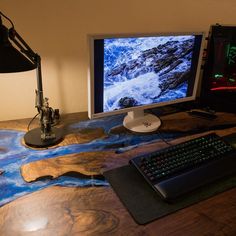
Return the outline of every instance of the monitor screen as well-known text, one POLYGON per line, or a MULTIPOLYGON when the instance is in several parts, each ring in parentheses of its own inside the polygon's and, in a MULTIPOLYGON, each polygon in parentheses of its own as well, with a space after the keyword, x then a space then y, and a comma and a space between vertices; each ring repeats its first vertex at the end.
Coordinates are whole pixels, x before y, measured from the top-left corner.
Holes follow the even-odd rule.
POLYGON ((89 113, 91 118, 138 110, 142 110, 191 100, 195 99, 201 62, 203 43, 203 33, 175 34, 153 35, 98 36, 90 37, 90 58, 91 62, 90 65, 89 92, 90 106, 89 113))

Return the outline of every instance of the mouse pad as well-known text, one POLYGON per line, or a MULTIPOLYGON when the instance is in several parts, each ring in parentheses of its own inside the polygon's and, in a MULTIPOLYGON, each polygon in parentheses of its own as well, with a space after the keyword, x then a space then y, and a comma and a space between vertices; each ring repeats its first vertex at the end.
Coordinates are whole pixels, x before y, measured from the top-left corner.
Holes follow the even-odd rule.
POLYGON ((128 165, 104 172, 103 174, 110 184, 122 202, 130 213, 134 219, 138 224, 146 224, 152 221, 169 214, 191 205, 200 201, 206 199, 226 190, 230 189, 236 186, 236 175, 213 183, 198 189, 196 191, 184 196, 181 200, 179 200, 174 203, 168 203, 162 200, 159 196, 146 182, 133 166, 128 165))

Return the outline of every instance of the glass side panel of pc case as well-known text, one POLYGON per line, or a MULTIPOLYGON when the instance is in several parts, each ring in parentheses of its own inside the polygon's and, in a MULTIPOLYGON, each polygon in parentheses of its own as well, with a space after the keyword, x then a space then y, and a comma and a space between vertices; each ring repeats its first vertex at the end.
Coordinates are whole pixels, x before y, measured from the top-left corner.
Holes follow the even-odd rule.
POLYGON ((236 26, 225 26, 215 25, 211 27, 208 40, 207 48, 206 63, 205 63, 203 76, 201 98, 202 105, 207 105, 216 110, 221 111, 236 111, 236 57, 236 26))

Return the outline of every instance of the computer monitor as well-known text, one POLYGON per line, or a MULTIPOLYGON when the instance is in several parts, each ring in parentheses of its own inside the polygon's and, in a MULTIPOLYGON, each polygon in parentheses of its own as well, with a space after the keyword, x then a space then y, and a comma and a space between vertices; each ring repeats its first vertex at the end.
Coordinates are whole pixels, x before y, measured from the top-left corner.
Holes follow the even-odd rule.
POLYGON ((200 72, 204 37, 203 33, 166 33, 164 34, 150 34, 146 35, 142 34, 122 35, 101 35, 89 36, 90 59, 89 76, 89 117, 94 118, 123 113, 128 113, 124 119, 123 125, 130 130, 137 132, 151 132, 157 130, 161 123, 160 120, 156 115, 144 113, 144 110, 194 100, 196 96, 200 72))
POLYGON ((236 112, 236 26, 229 26, 213 25, 210 29, 208 40, 206 58, 206 62, 204 68, 203 78, 201 92, 201 101, 203 105, 206 105, 213 109, 217 111, 232 111, 236 112))

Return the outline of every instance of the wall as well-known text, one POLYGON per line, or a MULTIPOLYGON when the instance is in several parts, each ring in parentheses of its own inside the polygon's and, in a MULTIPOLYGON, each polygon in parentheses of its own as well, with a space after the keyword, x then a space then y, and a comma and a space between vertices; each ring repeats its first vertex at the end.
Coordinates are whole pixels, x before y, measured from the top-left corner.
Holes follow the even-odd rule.
MULTIPOLYGON (((34 50, 40 54, 42 58, 42 69, 43 75, 44 95, 49 98, 50 105, 54 108, 59 108, 62 114, 87 110, 87 77, 88 65, 87 34, 147 32, 188 31, 203 31, 208 32, 210 25, 217 23, 235 25, 236 21, 235 13, 236 7, 236 0, 177 0, 160 1, 156 0, 66 0, 0 0, 0 10, 8 16, 13 21, 18 32, 34 50)), ((0 120, 5 120, 28 117, 32 117, 36 112, 34 105, 34 90, 36 87, 36 79, 34 71, 14 74, 0 74, 0 120)), ((5 20, 3 24, 7 24, 5 20)))

